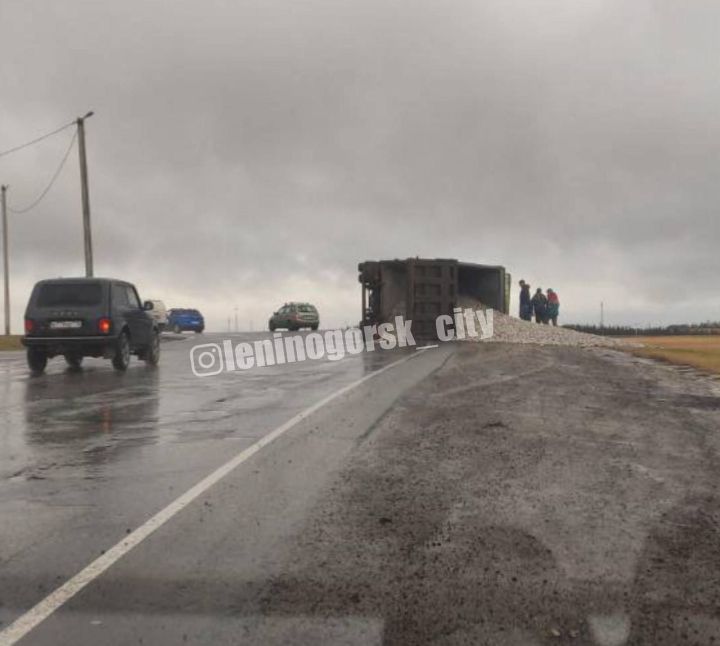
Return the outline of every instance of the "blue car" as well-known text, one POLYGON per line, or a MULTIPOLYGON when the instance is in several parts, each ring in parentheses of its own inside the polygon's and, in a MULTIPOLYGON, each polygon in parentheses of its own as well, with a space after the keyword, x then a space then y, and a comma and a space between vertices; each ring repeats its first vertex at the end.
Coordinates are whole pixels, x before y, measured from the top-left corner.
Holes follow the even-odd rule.
POLYGON ((168 317, 167 328, 176 333, 180 333, 186 331, 192 331, 196 333, 202 333, 204 329, 204 319, 201 313, 195 309, 181 309, 171 309, 168 313, 168 317))

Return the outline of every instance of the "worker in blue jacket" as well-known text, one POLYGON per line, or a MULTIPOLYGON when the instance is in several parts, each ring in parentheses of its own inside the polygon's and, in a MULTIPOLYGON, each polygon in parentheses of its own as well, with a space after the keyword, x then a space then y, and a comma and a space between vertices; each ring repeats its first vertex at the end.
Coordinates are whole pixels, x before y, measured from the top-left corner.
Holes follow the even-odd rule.
POLYGON ((542 288, 537 288, 535 295, 532 297, 531 301, 532 307, 534 311, 536 323, 548 324, 549 320, 547 317, 547 309, 548 299, 542 291, 542 288))
POLYGON ((531 321, 533 310, 530 293, 530 285, 523 280, 519 280, 520 292, 520 298, 519 315, 522 320, 531 321))

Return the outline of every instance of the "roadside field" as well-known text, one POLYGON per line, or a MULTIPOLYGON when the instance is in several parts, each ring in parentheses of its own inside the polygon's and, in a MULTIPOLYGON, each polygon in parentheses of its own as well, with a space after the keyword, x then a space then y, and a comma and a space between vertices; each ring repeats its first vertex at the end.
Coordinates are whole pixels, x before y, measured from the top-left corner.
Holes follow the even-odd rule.
POLYGON ((0 335, 0 351, 13 350, 21 350, 22 346, 20 341, 21 337, 20 335, 0 335))
POLYGON ((689 335, 682 336, 626 337, 626 340, 636 343, 643 343, 645 347, 634 348, 630 351, 639 356, 667 361, 677 365, 688 365, 709 372, 720 374, 720 335, 713 335, 701 336, 689 335))

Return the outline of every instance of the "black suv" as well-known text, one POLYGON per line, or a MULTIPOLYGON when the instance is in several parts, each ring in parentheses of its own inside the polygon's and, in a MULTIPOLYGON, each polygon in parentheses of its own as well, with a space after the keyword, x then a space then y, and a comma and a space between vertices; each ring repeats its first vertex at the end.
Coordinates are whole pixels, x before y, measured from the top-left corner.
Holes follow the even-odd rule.
POLYGON ((25 335, 21 341, 27 349, 27 362, 33 373, 43 373, 49 358, 63 354, 70 367, 79 368, 84 356, 109 358, 117 370, 126 371, 132 353, 152 366, 158 364, 160 351, 159 332, 157 323, 148 312, 153 307, 150 301, 141 304, 137 291, 132 284, 120 280, 97 278, 64 278, 39 281, 34 287, 25 314, 25 335))

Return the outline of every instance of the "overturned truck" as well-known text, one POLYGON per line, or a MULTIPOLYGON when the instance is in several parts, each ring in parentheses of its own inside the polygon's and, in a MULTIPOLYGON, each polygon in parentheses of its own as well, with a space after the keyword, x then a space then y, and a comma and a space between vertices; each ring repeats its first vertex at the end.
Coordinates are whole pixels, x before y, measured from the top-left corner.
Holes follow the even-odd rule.
POLYGON ((444 313, 452 316, 454 307, 490 308, 505 313, 509 312, 511 277, 503 267, 460 262, 454 259, 431 259, 410 258, 403 260, 366 261, 358 265, 359 278, 362 288, 362 315, 361 326, 390 322, 398 315, 412 320, 412 333, 416 338, 437 339, 436 318, 444 313))

